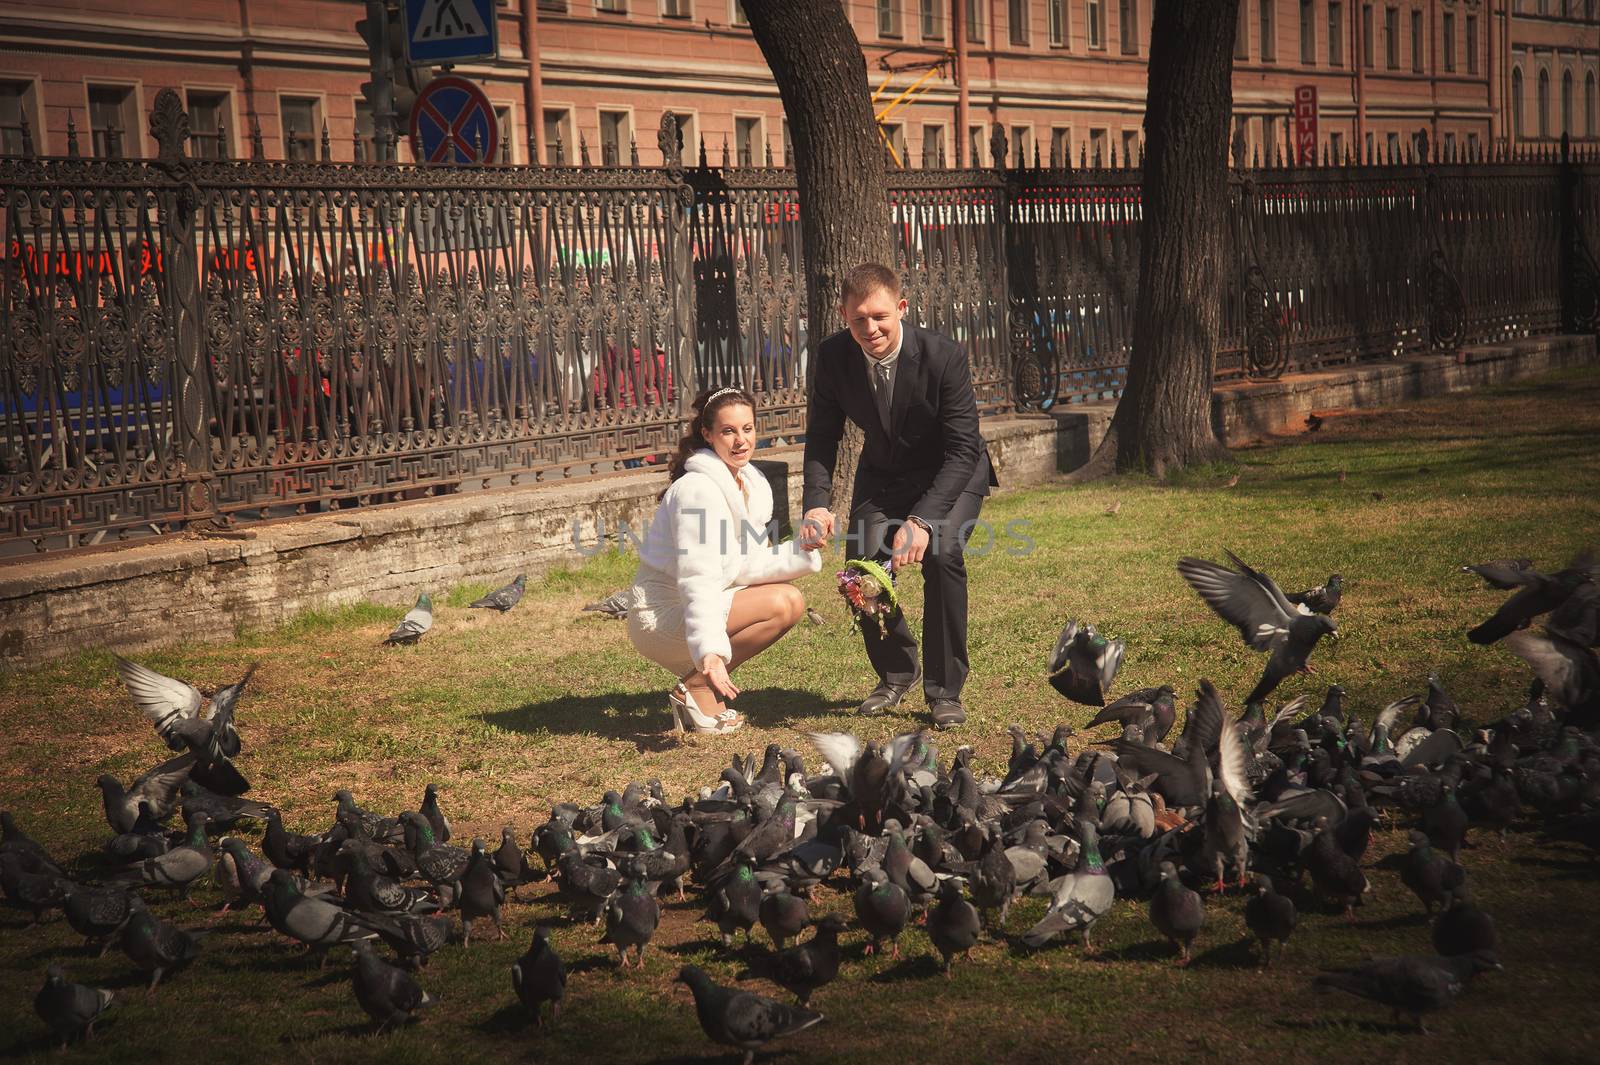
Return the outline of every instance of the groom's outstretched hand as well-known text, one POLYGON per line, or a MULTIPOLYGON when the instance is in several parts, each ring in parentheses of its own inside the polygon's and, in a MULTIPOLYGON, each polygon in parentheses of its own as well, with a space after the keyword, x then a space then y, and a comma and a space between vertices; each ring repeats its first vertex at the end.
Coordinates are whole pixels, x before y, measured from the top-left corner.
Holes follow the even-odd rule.
POLYGON ((835 521, 833 513, 825 507, 817 507, 805 512, 802 518, 799 542, 803 550, 817 550, 823 548, 833 536, 835 521))

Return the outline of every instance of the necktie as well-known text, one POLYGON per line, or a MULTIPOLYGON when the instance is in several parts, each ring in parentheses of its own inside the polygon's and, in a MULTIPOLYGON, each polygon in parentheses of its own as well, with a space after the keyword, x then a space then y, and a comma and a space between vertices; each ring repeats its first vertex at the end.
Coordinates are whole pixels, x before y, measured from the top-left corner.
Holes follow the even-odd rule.
POLYGON ((875 399, 881 422, 887 433, 890 426, 891 388, 888 366, 881 361, 874 365, 875 399))

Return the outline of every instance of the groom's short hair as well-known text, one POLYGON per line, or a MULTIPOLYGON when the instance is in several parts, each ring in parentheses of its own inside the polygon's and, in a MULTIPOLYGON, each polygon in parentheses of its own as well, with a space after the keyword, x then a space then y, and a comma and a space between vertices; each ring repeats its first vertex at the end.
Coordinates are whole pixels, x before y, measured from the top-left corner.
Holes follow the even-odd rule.
POLYGON ((877 262, 866 262, 852 268, 844 277, 841 293, 841 304, 854 300, 861 300, 881 289, 887 291, 891 297, 898 299, 902 294, 902 285, 900 277, 894 269, 877 262))

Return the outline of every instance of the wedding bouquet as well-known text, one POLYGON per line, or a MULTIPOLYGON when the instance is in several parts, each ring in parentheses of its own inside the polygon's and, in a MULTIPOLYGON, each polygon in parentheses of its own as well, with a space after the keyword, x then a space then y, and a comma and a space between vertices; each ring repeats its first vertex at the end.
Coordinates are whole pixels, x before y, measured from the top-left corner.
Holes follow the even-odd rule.
POLYGON ((900 609, 891 574, 880 564, 869 559, 847 560, 844 569, 837 573, 839 591, 849 607, 852 615, 851 632, 860 624, 871 622, 882 632, 885 622, 892 619, 900 609))

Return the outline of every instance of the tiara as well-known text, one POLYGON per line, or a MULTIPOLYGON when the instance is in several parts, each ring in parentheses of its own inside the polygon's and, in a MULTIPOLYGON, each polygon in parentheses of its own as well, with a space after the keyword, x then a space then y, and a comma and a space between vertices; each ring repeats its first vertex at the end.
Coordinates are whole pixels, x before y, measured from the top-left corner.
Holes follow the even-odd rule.
POLYGON ((732 394, 743 395, 742 389, 735 387, 725 387, 715 392, 707 398, 702 408, 707 407, 719 398, 728 394, 732 394))

